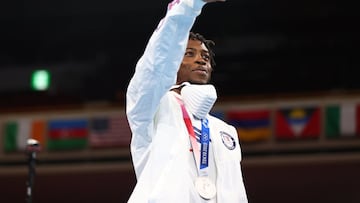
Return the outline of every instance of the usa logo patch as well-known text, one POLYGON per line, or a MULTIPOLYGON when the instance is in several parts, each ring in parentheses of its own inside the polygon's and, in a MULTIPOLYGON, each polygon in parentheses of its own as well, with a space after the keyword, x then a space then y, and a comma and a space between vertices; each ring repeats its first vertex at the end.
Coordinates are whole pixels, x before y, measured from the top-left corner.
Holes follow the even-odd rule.
POLYGON ((229 134, 223 131, 220 131, 221 138, 224 145, 230 150, 234 150, 236 146, 235 139, 229 134))

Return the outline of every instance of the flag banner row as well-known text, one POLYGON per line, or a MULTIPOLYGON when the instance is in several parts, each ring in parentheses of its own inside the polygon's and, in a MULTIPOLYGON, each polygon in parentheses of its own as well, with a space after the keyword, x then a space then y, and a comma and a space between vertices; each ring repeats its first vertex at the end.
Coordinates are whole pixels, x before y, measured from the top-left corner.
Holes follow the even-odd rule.
POLYGON ((264 108, 238 109, 225 110, 210 112, 214 116, 224 120, 236 128, 240 141, 244 143, 269 140, 271 138, 275 138, 275 140, 290 140, 317 139, 323 136, 327 139, 335 138, 356 137, 360 137, 360 106, 357 104, 332 104, 320 106, 298 105, 274 108, 264 108))
MULTIPOLYGON (((360 138, 360 105, 356 103, 346 103, 342 104, 312 105, 288 105, 273 107, 269 105, 269 107, 249 108, 245 108, 239 105, 240 108, 232 106, 218 110, 214 110, 210 114, 221 119, 234 126, 238 132, 239 140, 243 143, 263 142, 271 139, 277 141, 316 140, 322 137, 326 139, 360 138)), ((32 138, 39 141, 43 149, 50 151, 63 150, 74 150, 122 147, 129 147, 131 137, 131 133, 125 113, 122 113, 88 117, 82 116, 67 118, 37 119, 20 117, 16 119, 2 119, 1 125, 2 139, 2 149, 6 152, 21 151, 25 150, 27 139, 32 138)))
POLYGON ((27 139, 32 138, 38 140, 41 146, 47 150, 51 151, 60 150, 76 150, 90 148, 129 147, 131 134, 125 114, 123 115, 102 116, 91 118, 69 118, 53 119, 49 120, 41 119, 22 118, 12 120, 4 121, 2 125, 3 148, 4 152, 22 151, 26 149, 26 145, 27 139))

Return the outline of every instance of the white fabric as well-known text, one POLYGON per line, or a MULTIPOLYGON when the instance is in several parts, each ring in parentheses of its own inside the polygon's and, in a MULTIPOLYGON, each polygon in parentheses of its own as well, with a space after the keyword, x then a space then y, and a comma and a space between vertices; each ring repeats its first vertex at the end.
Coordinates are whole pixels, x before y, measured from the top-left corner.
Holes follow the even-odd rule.
MULTIPOLYGON (((189 32, 196 18, 200 13, 202 7, 205 3, 200 0, 179 0, 170 4, 167 14, 151 37, 143 55, 137 64, 135 73, 129 84, 127 92, 127 114, 132 134, 131 147, 132 159, 137 179, 137 183, 128 203, 194 203, 211 202, 203 200, 195 191, 194 182, 196 177, 195 162, 191 153, 188 133, 182 116, 182 112, 173 92, 169 90, 176 80, 176 75, 184 54, 188 39, 189 32)), ((243 182, 240 164, 241 152, 235 128, 214 117, 208 115, 211 140, 210 146, 214 160, 209 165, 216 165, 216 169, 212 168, 216 175, 217 198, 212 202, 223 203, 239 203, 248 202, 243 182), (231 150, 222 143, 222 136, 223 132, 233 137, 236 145, 235 149, 231 150)))
POLYGON ((217 98, 217 95, 216 90, 214 86, 210 84, 203 85, 193 84, 189 84, 184 86, 183 86, 181 90, 181 94, 184 102, 187 108, 195 117, 200 119, 205 118, 205 116, 209 113, 215 102, 217 98))

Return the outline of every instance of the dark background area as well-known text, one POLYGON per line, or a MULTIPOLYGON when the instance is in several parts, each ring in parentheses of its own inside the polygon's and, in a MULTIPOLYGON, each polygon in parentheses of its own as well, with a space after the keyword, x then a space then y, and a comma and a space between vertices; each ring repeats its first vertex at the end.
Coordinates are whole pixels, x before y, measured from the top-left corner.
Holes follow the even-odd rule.
MULTIPOLYGON (((136 63, 143 51, 149 37, 166 11, 167 0, 138 1, 92 0, 37 0, 31 1, 16 0, 0 2, 0 113, 11 112, 27 105, 36 115, 37 109, 33 107, 54 104, 75 104, 86 101, 124 101, 124 94, 136 63), (52 83, 50 89, 44 92, 31 92, 30 87, 30 74, 37 69, 47 69, 51 71, 52 83)), ((213 77, 213 81, 221 97, 262 95, 269 96, 290 94, 348 92, 360 90, 359 70, 359 10, 353 1, 315 0, 292 1, 278 0, 229 0, 225 3, 215 3, 206 5, 201 16, 197 19, 193 30, 216 42, 215 48, 217 65, 213 77)), ((352 152, 329 152, 318 150, 301 154, 244 154, 243 173, 250 203, 271 202, 355 203, 360 202, 359 187, 360 187, 358 145, 354 145, 356 149, 352 152)), ((106 168, 104 163, 87 162, 55 164, 39 164, 34 186, 34 203, 79 202, 126 202, 135 184, 135 178, 130 160, 110 162, 119 168, 106 168)), ((27 171, 26 165, 7 164, 1 159, 0 174, 1 202, 25 202, 27 171)), ((66 105, 54 105, 56 110, 69 109, 66 105)), ((74 105, 72 109, 81 109, 80 105, 74 105)))
MULTIPOLYGON (((206 5, 201 16, 197 19, 193 30, 201 33, 216 42, 215 52, 218 65, 213 76, 213 81, 221 96, 329 91, 343 91, 360 89, 360 83, 357 78, 360 72, 358 56, 358 21, 359 13, 356 7, 348 2, 313 0, 298 1, 230 0, 225 3, 214 3, 206 5)), ((42 97, 68 97, 77 101, 112 100, 122 99, 137 60, 141 55, 148 39, 159 21, 165 14, 168 1, 121 1, 107 0, 97 1, 71 0, 53 1, 38 0, 34 1, 10 1, 2 2, 0 8, 1 37, 0 56, 0 96, 9 100, 20 95, 32 94, 28 85, 31 71, 37 69, 49 69, 52 74, 52 83, 49 92, 41 93, 42 97)))
MULTIPOLYGON (((352 155, 344 154, 341 160, 335 160, 337 156, 329 157, 305 156, 289 156, 284 158, 268 157, 267 161, 255 160, 249 161, 249 159, 243 161, 244 180, 248 195, 249 203, 302 203, 306 202, 311 203, 358 203, 360 200, 358 189, 360 185, 358 172, 360 168, 359 157, 353 159, 349 159, 352 155)), ((135 176, 129 165, 123 169, 90 171, 86 170, 81 171, 77 170, 73 171, 45 172, 45 170, 40 170, 42 166, 38 164, 39 172, 34 180, 33 191, 33 203, 61 203, 65 202, 72 203, 82 202, 93 203, 126 203, 135 185, 135 176)), ((26 184, 27 177, 24 173, 23 175, 14 175, 0 176, 0 188, 2 189, 1 202, 21 203, 26 201, 26 184)), ((91 163, 86 168, 92 168, 91 163)), ((121 165, 121 163, 117 163, 113 165, 121 165)), ((79 164, 79 168, 85 167, 79 164)))

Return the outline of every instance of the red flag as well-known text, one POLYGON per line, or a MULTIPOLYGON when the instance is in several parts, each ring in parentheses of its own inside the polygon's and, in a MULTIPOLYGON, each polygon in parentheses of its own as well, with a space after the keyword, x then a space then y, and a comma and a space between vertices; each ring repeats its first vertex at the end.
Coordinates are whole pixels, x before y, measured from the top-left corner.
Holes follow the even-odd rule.
POLYGON ((320 108, 316 107, 294 107, 292 108, 285 108, 277 110, 275 116, 275 134, 277 138, 283 139, 306 138, 319 138, 321 131, 321 117, 320 108))

